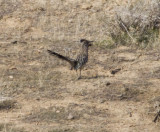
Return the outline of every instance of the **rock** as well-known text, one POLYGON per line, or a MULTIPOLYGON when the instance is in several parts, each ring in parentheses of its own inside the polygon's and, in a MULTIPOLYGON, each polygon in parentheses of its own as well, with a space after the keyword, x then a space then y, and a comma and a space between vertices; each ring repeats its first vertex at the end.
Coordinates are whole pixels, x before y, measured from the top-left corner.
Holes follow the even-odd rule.
POLYGON ((60 113, 59 109, 58 111, 57 109, 56 113, 60 113))
POLYGON ((40 97, 37 97, 36 100, 39 101, 40 101, 40 97))
POLYGON ((9 76, 10 79, 13 79, 13 76, 9 76))
POLYGON ((74 118, 74 116, 70 113, 67 118, 69 120, 75 119, 74 118))
POLYGON ((93 6, 90 4, 83 4, 81 8, 87 10, 91 9, 93 6))
POLYGON ((118 68, 113 70, 112 69, 111 74, 115 74, 121 70, 121 68, 118 68))
POLYGON ((103 99, 98 100, 99 103, 104 103, 106 101, 103 99))
POLYGON ((107 86, 111 85, 111 83, 109 82, 107 82, 106 85, 107 86))
POLYGON ((17 44, 19 42, 15 40, 16 41, 10 42, 13 44, 17 44))

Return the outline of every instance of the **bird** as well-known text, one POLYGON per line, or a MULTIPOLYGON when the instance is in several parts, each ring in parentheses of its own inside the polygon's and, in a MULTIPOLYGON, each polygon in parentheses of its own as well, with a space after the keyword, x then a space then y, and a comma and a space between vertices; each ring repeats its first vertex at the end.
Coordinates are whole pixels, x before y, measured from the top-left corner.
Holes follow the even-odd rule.
POLYGON ((49 54, 57 57, 60 59, 67 61, 69 64, 70 62, 71 68, 70 70, 76 70, 77 73, 77 70, 80 70, 80 74, 78 78, 79 79, 81 79, 81 71, 84 67, 88 61, 88 49, 91 45, 92 47, 92 45, 94 41, 90 41, 85 39, 80 39, 80 43, 82 43, 82 45, 81 52, 77 55, 76 59, 72 59, 68 57, 62 55, 53 51, 49 50, 47 50, 49 54))

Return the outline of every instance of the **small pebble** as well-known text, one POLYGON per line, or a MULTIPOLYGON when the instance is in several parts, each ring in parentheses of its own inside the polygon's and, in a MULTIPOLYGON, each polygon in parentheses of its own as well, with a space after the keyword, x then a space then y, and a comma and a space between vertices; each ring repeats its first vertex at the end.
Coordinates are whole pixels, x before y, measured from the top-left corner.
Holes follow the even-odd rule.
POLYGON ((13 76, 9 76, 10 79, 13 79, 13 76))
POLYGON ((106 102, 105 101, 104 99, 101 99, 97 102, 102 103, 106 102))
POLYGON ((56 113, 60 113, 59 109, 58 111, 57 109, 56 113))

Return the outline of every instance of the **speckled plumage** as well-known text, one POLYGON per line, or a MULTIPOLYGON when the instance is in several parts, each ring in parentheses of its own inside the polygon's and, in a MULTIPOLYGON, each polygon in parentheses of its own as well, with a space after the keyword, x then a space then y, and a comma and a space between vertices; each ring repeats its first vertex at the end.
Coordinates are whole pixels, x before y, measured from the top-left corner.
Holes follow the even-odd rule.
POLYGON ((81 71, 82 69, 88 61, 88 47, 92 45, 90 44, 94 41, 89 41, 85 39, 81 39, 80 42, 83 43, 81 52, 80 53, 75 60, 64 56, 52 51, 48 50, 48 51, 51 55, 55 55, 57 57, 70 63, 71 65, 71 70, 73 69, 77 71, 79 68, 80 70, 80 74, 79 78, 81 78, 81 71))

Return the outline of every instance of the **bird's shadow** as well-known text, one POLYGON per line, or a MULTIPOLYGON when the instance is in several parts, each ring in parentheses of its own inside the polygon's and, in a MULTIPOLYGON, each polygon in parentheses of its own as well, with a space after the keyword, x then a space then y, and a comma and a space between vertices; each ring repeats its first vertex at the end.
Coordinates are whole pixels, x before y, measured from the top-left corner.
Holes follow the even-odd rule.
POLYGON ((77 80, 86 79, 91 79, 104 78, 108 76, 102 75, 95 75, 97 76, 93 76, 87 77, 89 76, 83 76, 77 80))

